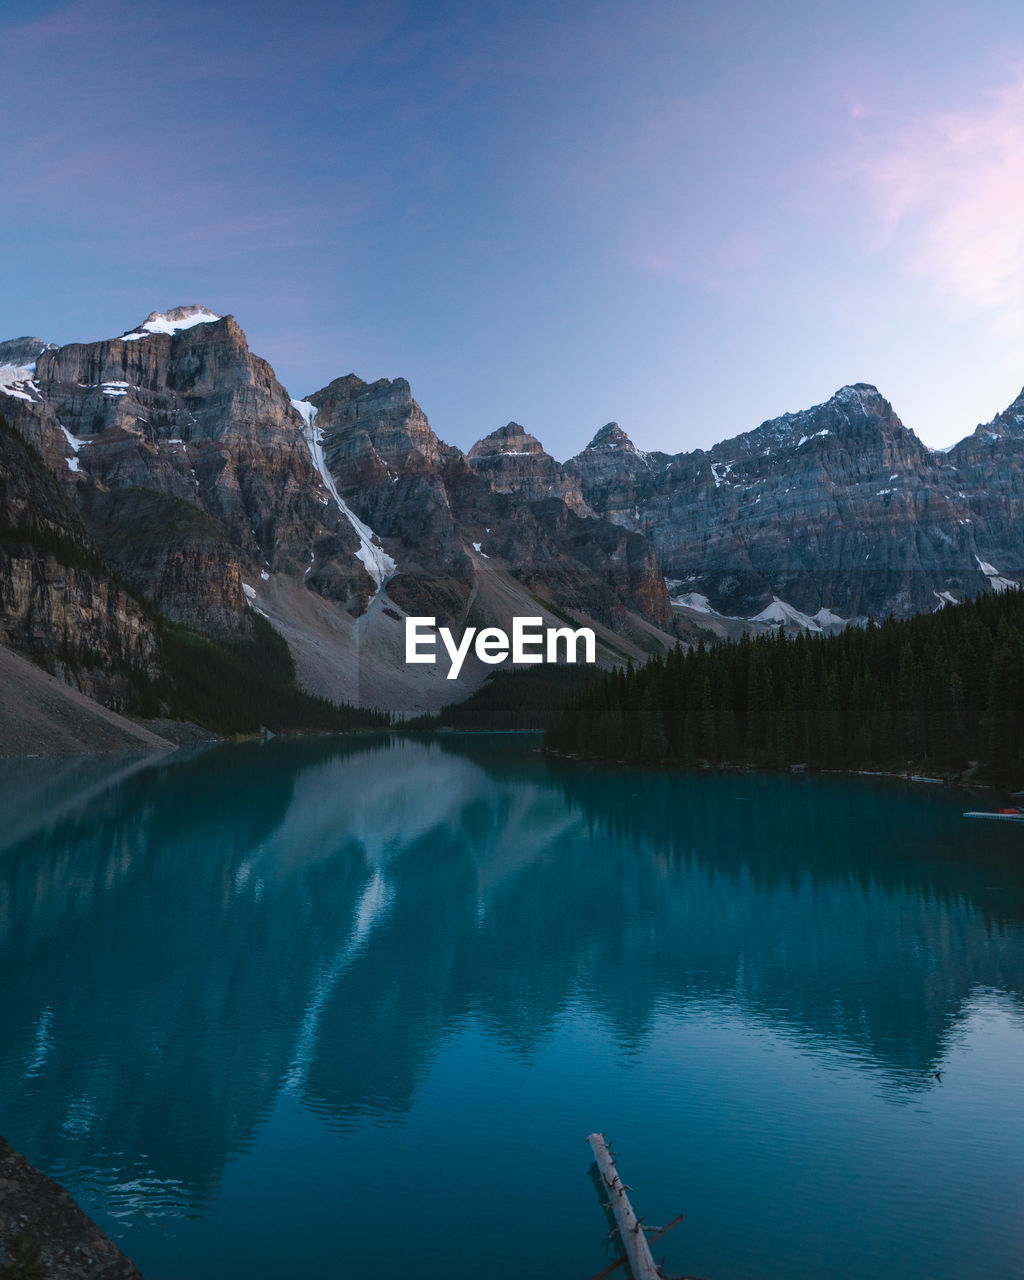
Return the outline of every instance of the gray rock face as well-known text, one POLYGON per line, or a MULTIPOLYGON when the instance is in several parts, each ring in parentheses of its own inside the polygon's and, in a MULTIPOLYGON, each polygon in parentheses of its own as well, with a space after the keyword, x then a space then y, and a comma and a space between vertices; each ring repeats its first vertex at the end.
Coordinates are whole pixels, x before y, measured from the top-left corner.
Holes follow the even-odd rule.
POLYGON ((1024 580, 1024 395, 1023 391, 1008 408, 949 450, 944 457, 965 550, 971 557, 975 568, 984 563, 988 568, 983 573, 998 585, 998 576, 1024 580), (989 574, 990 569, 998 569, 998 575, 989 574))
POLYGON ((615 523, 633 530, 640 529, 639 501, 644 485, 651 480, 654 468, 647 455, 638 450, 618 423, 610 422, 598 431, 584 452, 565 463, 565 469, 590 496, 596 510, 615 523))
MULTIPOLYGON (((168 616, 205 628, 233 629, 243 618, 242 571, 268 567, 301 574, 310 562, 314 544, 326 534, 340 549, 352 552, 358 544, 352 531, 330 508, 301 431, 301 419, 268 364, 249 351, 243 332, 233 319, 192 307, 153 314, 136 330, 113 340, 45 349, 37 358, 34 376, 5 395, 3 405, 18 427, 77 492, 102 552, 168 616), (123 497, 128 492, 149 494, 147 499, 123 497)), ((365 600, 373 585, 350 554, 334 567, 321 563, 320 580, 335 598, 365 600)))
POLYGON ((456 486, 468 476, 462 452, 442 442, 435 434, 405 379, 382 379, 369 385, 350 373, 307 398, 317 409, 316 423, 323 435, 324 458, 341 494, 359 516, 383 538, 395 540, 395 554, 405 574, 435 574, 463 581, 468 592, 470 566, 464 554, 465 543, 452 514, 447 482, 456 486))
POLYGON ((604 428, 587 449, 568 463, 593 509, 650 537, 666 576, 680 582, 679 592, 701 593, 719 613, 750 617, 778 596, 808 615, 826 607, 842 617, 900 615, 936 607, 939 592, 959 597, 1001 584, 999 575, 1024 576, 1024 492, 1020 471, 1024 450, 1024 395, 992 423, 946 453, 931 451, 905 426, 875 387, 860 383, 842 388, 828 401, 803 412, 784 415, 710 449, 675 455, 638 453, 618 429, 604 428))
POLYGON ((586 516, 595 514, 583 498, 578 480, 545 451, 538 440, 517 423, 510 422, 477 442, 468 452, 467 461, 477 474, 487 479, 494 492, 516 494, 529 501, 559 498, 578 515, 586 516))
POLYGON ((374 482, 385 476, 391 480, 398 473, 413 474, 434 471, 459 452, 438 439, 421 408, 411 395, 410 385, 405 378, 382 379, 368 385, 353 373, 335 380, 308 398, 319 410, 321 425, 329 423, 334 435, 328 446, 328 459, 333 466, 336 450, 344 449, 346 471, 354 483, 374 482))
POLYGON ((310 396, 323 437, 325 456, 340 492, 356 513, 382 536, 398 561, 401 573, 389 583, 389 595, 411 612, 457 614, 469 604, 477 574, 488 567, 468 556, 470 545, 547 599, 577 608, 615 627, 630 609, 657 626, 671 624, 671 610, 662 578, 648 541, 592 517, 575 480, 518 424, 509 424, 476 445, 468 456, 437 438, 404 378, 367 384, 350 374, 310 396))
POLYGON ((106 341, 57 347, 28 336, 0 344, 0 405, 22 435, 40 449, 60 489, 107 561, 169 616, 209 629, 244 627, 244 580, 269 572, 290 576, 355 617, 361 614, 378 591, 365 538, 332 499, 332 487, 397 564, 386 591, 398 606, 457 620, 474 604, 481 573, 499 567, 537 594, 615 625, 630 611, 659 627, 672 626, 664 576, 675 582, 677 593, 732 617, 752 618, 777 597, 809 617, 906 614, 1024 577, 1024 392, 1008 409, 944 454, 926 448, 872 385, 844 386, 826 403, 779 417, 704 452, 644 453, 612 422, 563 467, 521 425, 509 422, 464 453, 438 438, 403 378, 366 383, 353 374, 336 379, 308 399, 316 412, 291 401, 267 363, 251 353, 234 319, 193 306, 152 314, 138 328, 106 341), (323 459, 311 455, 311 432, 317 437, 323 459))
MULTIPOLYGON (((771 420, 709 450, 672 455, 639 451, 617 423, 606 424, 582 452, 561 466, 523 426, 509 422, 464 453, 439 439, 403 378, 367 383, 350 373, 312 395, 327 482, 380 538, 399 566, 388 588, 395 603, 454 619, 470 606, 480 571, 498 563, 533 591, 607 618, 630 609, 659 626, 669 625, 663 575, 678 584, 675 590, 726 615, 751 618, 778 597, 809 617, 829 609, 842 618, 911 612, 1024 577, 1024 396, 945 454, 926 449, 874 387, 861 383, 843 387, 826 403, 771 420)), ((357 530, 336 508, 310 451, 308 427, 267 363, 251 353, 234 319, 193 306, 156 314, 118 339, 56 348, 28 336, 0 344, 0 404, 22 434, 39 448, 106 558, 166 614, 203 627, 226 630, 244 624, 243 578, 264 572, 289 574, 355 616, 365 610, 376 589, 357 530)))
POLYGON ((35 371, 37 360, 42 353, 54 345, 36 337, 26 336, 0 342, 0 369, 6 369, 12 380, 20 375, 31 376, 35 371))

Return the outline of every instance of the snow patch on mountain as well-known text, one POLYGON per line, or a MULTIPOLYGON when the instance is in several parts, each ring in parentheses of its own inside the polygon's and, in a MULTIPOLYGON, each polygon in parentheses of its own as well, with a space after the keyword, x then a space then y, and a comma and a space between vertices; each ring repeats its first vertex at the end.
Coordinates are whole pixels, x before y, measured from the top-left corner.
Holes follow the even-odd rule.
POLYGON ((36 372, 36 361, 28 364, 0 364, 0 388, 8 387, 31 380, 36 372))
POLYGON ((322 431, 315 424, 317 409, 310 401, 294 400, 290 402, 303 421, 303 432, 312 460, 329 492, 334 499, 340 511, 350 523, 360 540, 360 548, 354 553, 376 584, 379 591, 397 568, 396 561, 375 542, 376 534, 356 516, 341 497, 328 468, 324 457, 322 431))
POLYGON ((7 384, 0 384, 0 394, 6 395, 10 397, 23 400, 30 403, 34 402, 35 398, 27 388, 34 388, 34 384, 30 381, 20 381, 7 384))
POLYGON ((0 364, 0 393, 18 399, 31 403, 37 402, 42 399, 38 386, 33 379, 37 368, 37 361, 24 363, 9 363, 0 364))
POLYGON ((707 596, 697 592, 689 592, 673 598, 671 603, 689 608, 701 613, 719 616, 716 611, 711 605, 707 596))
POLYGON ((982 560, 979 556, 975 555, 980 571, 985 575, 989 585, 993 591, 998 593, 1011 588, 1016 588, 1021 585, 1018 581, 1002 576, 998 570, 989 563, 982 560))
POLYGON ((748 620, 752 622, 759 622, 772 625, 795 626, 816 633, 821 632, 822 628, 817 621, 775 596, 770 604, 758 614, 748 620))
POLYGON ((198 306, 174 307, 167 313, 154 312, 135 330, 124 334, 122 340, 129 341, 138 340, 153 334, 174 334, 201 324, 216 322, 224 318, 204 307, 198 306))
POLYGON ((260 606, 257 602, 258 598, 256 590, 250 584, 243 582, 242 585, 244 594, 248 604, 253 610, 261 616, 270 620, 268 615, 260 606))
POLYGON ((799 449, 806 443, 813 439, 830 435, 831 431, 826 428, 814 433, 810 436, 802 435, 795 447, 799 449))
POLYGON ((64 438, 72 448, 73 453, 73 457, 67 458, 68 468, 69 471, 82 471, 81 463, 78 462, 78 451, 86 446, 91 440, 79 440, 77 435, 73 435, 62 422, 58 422, 58 426, 64 434, 64 438))

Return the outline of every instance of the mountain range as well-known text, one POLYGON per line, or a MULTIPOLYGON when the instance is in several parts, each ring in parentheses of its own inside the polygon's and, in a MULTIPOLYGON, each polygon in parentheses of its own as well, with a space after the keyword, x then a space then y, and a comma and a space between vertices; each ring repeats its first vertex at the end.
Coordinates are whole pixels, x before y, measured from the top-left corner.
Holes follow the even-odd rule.
POLYGON ((368 383, 351 373, 300 399, 292 398, 232 318, 193 305, 156 313, 115 339, 58 346, 29 337, 0 344, 0 525, 0 641, 110 705, 129 705, 133 678, 159 671, 161 617, 216 637, 244 637, 259 612, 287 639, 303 687, 332 699, 408 713, 431 710, 478 687, 491 669, 472 659, 455 686, 438 667, 404 665, 404 616, 434 615, 439 625, 509 625, 514 614, 595 627, 604 664, 646 655, 698 636, 777 626, 827 632, 867 617, 927 610, 982 590, 1002 590, 1024 572, 1024 393, 1002 414, 946 452, 928 449, 868 383, 842 387, 827 403, 777 418, 705 451, 644 453, 615 422, 602 427, 583 451, 561 464, 523 426, 510 421, 464 452, 439 438, 403 378, 368 383))

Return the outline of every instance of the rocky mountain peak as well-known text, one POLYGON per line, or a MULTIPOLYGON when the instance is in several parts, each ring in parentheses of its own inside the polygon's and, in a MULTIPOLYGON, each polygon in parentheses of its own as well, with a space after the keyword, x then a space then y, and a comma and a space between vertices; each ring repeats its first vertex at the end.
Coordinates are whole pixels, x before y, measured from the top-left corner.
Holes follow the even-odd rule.
POLYGON ((1024 438, 1024 389, 1007 408, 993 418, 990 423, 978 425, 973 434, 975 438, 992 440, 1005 437, 1024 438))
POLYGON ((609 422, 602 427, 583 451, 565 463, 566 471, 581 485, 581 492, 592 508, 617 525, 633 530, 640 530, 641 524, 638 503, 639 488, 649 477, 652 465, 647 454, 637 449, 617 422, 609 422))
POLYGON ((47 342, 40 338, 32 336, 24 336, 0 342, 0 365, 26 365, 35 361, 42 352, 48 349, 53 349, 55 344, 47 342))
POLYGON ((195 304, 173 307, 165 313, 153 311, 142 324, 122 335, 125 340, 134 340, 153 334, 174 334, 201 324, 213 323, 225 318, 202 305, 195 304))
POLYGON ((337 409, 344 416, 361 417, 372 407, 373 412, 378 414, 384 412, 406 414, 414 412, 423 413, 412 397, 410 383, 402 377, 391 380, 383 377, 369 384, 353 373, 333 379, 327 386, 307 397, 322 413, 337 409))
POLYGON ((588 445, 586 450, 611 450, 623 452, 639 453, 628 435, 621 428, 618 423, 613 421, 606 424, 598 430, 588 445))
POLYGON ((801 450, 811 441, 835 437, 860 450, 870 441, 900 441, 900 448, 912 445, 916 438, 897 416, 891 405, 872 384, 858 382, 841 387, 826 401, 801 411, 786 413, 764 422, 754 430, 715 445, 709 452, 714 456, 742 454, 749 451, 766 457, 788 449, 801 450))
POLYGON ((856 401, 860 403, 871 402, 877 402, 886 403, 875 385, 862 382, 852 384, 846 384, 834 393, 830 400, 842 403, 856 401))
POLYGON ((549 498, 560 498, 576 515, 589 516, 592 512, 582 495, 578 480, 545 451, 541 443, 520 424, 509 422, 477 442, 468 453, 467 461, 476 473, 488 481, 495 492, 519 495, 529 502, 549 498))
POLYGON ((490 433, 473 445, 467 456, 472 461, 498 455, 514 456, 523 455, 539 455, 548 456, 539 440, 527 432, 522 425, 512 421, 490 433))
POLYGON ((895 413, 890 403, 872 384, 857 383, 843 386, 823 405, 809 411, 813 413, 815 409, 835 411, 843 415, 852 423, 859 421, 871 421, 904 431, 908 430, 895 413))
POLYGON ((412 396, 409 382, 401 377, 391 380, 383 378, 369 384, 353 373, 336 379, 306 399, 318 409, 317 424, 324 434, 325 454, 331 467, 345 472, 354 487, 372 483, 381 475, 392 478, 400 471, 436 470, 453 451, 438 439, 421 407, 412 396))

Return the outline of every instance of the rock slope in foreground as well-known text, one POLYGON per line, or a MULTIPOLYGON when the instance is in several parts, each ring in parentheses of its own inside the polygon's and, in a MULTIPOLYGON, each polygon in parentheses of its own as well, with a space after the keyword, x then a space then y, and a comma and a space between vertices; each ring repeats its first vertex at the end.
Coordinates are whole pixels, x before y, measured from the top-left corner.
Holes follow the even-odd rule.
POLYGON ((37 1274, 27 1263, 38 1247, 38 1272, 52 1280, 144 1280, 139 1270, 81 1209, 61 1186, 41 1173, 0 1136, 0 1269, 11 1268, 12 1275, 37 1274))
POLYGON ((119 714, 42 670, 31 662, 0 645, 0 758, 33 755, 60 757, 90 752, 138 752, 170 750, 174 744, 143 726, 119 714))

